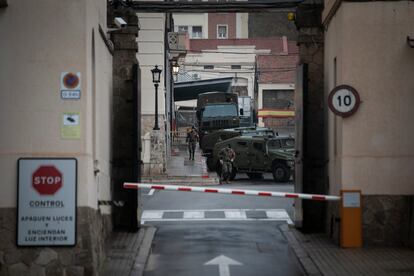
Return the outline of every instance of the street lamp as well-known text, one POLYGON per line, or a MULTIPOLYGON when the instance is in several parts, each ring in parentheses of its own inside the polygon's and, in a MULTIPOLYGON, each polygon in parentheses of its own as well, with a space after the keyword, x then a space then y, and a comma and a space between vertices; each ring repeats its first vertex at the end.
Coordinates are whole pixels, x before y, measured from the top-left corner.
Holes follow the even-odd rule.
POLYGON ((172 70, 174 75, 178 74, 179 72, 180 67, 178 63, 175 61, 174 61, 172 65, 172 70))
POLYGON ((151 70, 153 81, 155 89, 155 121, 153 130, 159 130, 158 119, 158 85, 160 81, 160 78, 162 70, 157 68, 159 67, 156 65, 155 64, 155 68, 151 70))

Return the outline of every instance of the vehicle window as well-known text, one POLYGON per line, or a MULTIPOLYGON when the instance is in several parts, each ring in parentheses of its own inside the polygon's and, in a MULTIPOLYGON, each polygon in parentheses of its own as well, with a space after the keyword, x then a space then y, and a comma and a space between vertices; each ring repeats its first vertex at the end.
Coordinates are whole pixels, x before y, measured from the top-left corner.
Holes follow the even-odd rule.
POLYGON ((283 139, 282 141, 281 139, 282 147, 285 148, 294 148, 295 144, 295 143, 294 139, 283 139))
POLYGON ((238 115, 237 110, 237 106, 235 105, 210 105, 212 106, 207 105, 204 109, 203 113, 203 117, 209 117, 228 116, 236 116, 238 115))
POLYGON ((280 149, 281 147, 281 145, 280 140, 270 140, 268 143, 268 148, 271 149, 280 149))
POLYGON ((260 151, 264 151, 264 148, 263 143, 258 143, 257 142, 253 143, 254 150, 255 149, 260 151))
POLYGON ((243 147, 247 147, 247 142, 241 141, 240 141, 236 143, 238 144, 236 145, 243 147))

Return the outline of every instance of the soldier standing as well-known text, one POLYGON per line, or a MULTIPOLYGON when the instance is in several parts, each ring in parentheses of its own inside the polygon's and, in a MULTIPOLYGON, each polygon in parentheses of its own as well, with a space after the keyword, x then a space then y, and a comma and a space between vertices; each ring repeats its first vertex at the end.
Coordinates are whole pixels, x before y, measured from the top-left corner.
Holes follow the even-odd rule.
POLYGON ((198 140, 198 134, 194 126, 193 125, 191 129, 187 134, 186 141, 188 144, 189 156, 189 160, 194 160, 194 156, 195 152, 196 144, 198 140))
POLYGON ((230 144, 229 144, 224 148, 220 150, 219 155, 221 165, 221 169, 220 182, 224 181, 225 183, 229 183, 230 176, 233 168, 232 163, 234 161, 235 157, 235 153, 230 144))

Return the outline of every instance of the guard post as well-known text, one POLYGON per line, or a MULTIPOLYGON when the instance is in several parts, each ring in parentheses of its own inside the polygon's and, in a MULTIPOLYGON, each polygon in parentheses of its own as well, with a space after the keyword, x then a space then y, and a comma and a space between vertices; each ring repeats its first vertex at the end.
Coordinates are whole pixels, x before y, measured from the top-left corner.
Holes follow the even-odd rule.
POLYGON ((340 246, 343 248, 358 248, 362 247, 362 217, 361 190, 341 190, 341 201, 340 212, 341 216, 340 237, 340 246))

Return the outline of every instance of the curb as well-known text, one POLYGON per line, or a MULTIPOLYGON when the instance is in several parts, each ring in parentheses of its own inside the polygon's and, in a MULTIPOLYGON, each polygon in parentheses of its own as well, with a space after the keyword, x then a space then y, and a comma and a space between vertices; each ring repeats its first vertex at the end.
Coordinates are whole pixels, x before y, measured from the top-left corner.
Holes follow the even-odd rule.
POLYGON ((133 264, 132 269, 129 275, 132 276, 141 276, 144 274, 145 266, 148 260, 149 256, 151 252, 151 246, 155 233, 157 229, 155 227, 149 226, 141 226, 141 230, 143 230, 144 231, 143 238, 133 264))
POLYGON ((294 252, 306 275, 313 276, 322 276, 323 274, 315 263, 311 257, 303 247, 299 238, 300 233, 293 226, 289 226, 285 224, 278 227, 280 231, 294 252))

